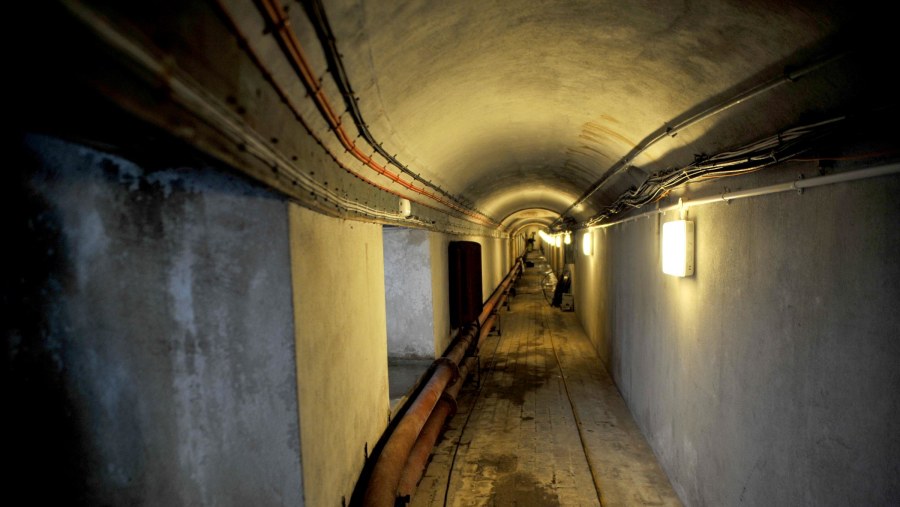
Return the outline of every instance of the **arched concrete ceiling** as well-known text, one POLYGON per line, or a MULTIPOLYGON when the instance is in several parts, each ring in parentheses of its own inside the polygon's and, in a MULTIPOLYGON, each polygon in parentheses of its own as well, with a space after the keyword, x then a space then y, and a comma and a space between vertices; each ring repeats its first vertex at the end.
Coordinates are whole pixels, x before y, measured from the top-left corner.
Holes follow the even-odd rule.
POLYGON ((558 217, 558 212, 548 209, 532 208, 534 209, 525 209, 517 211, 504 218, 501 222, 501 226, 507 230, 510 234, 514 234, 527 226, 533 225, 546 228, 558 217))
MULTIPOLYGON (((846 49, 845 41, 864 32, 856 32, 851 2, 681 0, 624 2, 615 0, 533 2, 529 0, 435 2, 426 0, 323 0, 348 75, 373 134, 413 170, 470 201, 482 211, 498 220, 519 210, 541 208, 560 213, 648 136, 668 123, 692 115, 784 74, 786 67, 803 66, 846 49)), ((826 117, 842 108, 858 88, 846 66, 838 61, 806 74, 801 80, 774 88, 657 143, 631 162, 647 172, 690 162, 695 153, 712 153, 767 136, 810 118, 826 117)), ((618 191, 612 188, 596 194, 583 216, 618 191)), ((633 184, 637 176, 618 183, 623 189, 633 184)))
MULTIPOLYGON (((54 37, 38 38, 16 53, 12 68, 27 79, 15 80, 19 122, 39 123, 42 118, 75 135, 113 144, 127 136, 119 115, 124 111, 312 208, 336 216, 422 227, 463 234, 501 234, 520 227, 528 214, 542 209, 538 224, 581 223, 634 207, 616 200, 654 175, 779 134, 790 128, 839 117, 878 118, 877 125, 892 125, 898 107, 893 76, 893 15, 887 8, 842 0, 526 0, 437 2, 432 0, 240 0, 129 2, 77 0, 55 3, 45 12, 36 2, 15 4, 26 12, 13 18, 46 20, 54 37), (86 122, 71 120, 111 106, 104 119, 90 122, 98 132, 83 133, 86 122), (398 213, 398 197, 412 201, 409 215, 398 213)), ((897 145, 890 131, 881 128, 882 139, 897 145)), ((775 159, 773 152, 758 150, 757 159, 775 159)))

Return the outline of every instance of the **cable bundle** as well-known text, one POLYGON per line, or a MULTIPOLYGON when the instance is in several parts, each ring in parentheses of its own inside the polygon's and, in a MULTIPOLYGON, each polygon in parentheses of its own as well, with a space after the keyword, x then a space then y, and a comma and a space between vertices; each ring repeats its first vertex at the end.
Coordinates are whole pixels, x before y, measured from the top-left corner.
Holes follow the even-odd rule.
POLYGON ((698 155, 692 163, 684 167, 669 169, 655 173, 647 178, 641 185, 624 193, 612 204, 586 222, 586 226, 595 225, 617 214, 655 202, 663 198, 673 189, 687 183, 750 173, 789 159, 798 155, 809 148, 811 141, 819 138, 845 118, 839 117, 833 119, 794 128, 743 147, 711 156, 698 155))

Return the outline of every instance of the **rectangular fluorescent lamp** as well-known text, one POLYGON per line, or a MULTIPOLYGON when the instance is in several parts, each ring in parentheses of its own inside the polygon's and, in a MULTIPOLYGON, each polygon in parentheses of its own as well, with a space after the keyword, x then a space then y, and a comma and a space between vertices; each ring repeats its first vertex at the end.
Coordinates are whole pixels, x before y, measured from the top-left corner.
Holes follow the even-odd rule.
POLYGON ((666 274, 681 277, 691 276, 694 271, 694 222, 684 220, 678 220, 664 223, 662 229, 661 245, 662 249, 662 271, 666 274))

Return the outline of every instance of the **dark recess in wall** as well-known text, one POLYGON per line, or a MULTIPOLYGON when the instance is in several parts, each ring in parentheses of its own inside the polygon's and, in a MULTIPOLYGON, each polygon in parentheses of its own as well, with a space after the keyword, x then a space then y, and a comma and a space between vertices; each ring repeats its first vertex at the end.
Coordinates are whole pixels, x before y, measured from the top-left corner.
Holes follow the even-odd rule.
POLYGON ((481 247, 479 243, 468 241, 451 241, 448 248, 449 268, 449 289, 450 319, 451 327, 455 329, 476 320, 481 311, 483 300, 482 288, 481 247))

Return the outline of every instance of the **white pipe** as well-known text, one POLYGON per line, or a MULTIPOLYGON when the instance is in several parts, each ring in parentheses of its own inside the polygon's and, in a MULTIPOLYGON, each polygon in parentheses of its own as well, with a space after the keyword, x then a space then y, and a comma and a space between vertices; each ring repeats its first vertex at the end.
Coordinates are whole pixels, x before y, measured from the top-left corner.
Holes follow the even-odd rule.
POLYGON ((719 202, 728 202, 733 200, 790 191, 800 191, 804 189, 826 185, 900 173, 900 163, 894 163, 870 168, 805 179, 801 179, 790 182, 734 192, 727 192, 717 196, 712 196, 683 201, 679 204, 669 206, 646 212, 635 216, 588 228, 604 228, 647 217, 661 213, 719 202))

